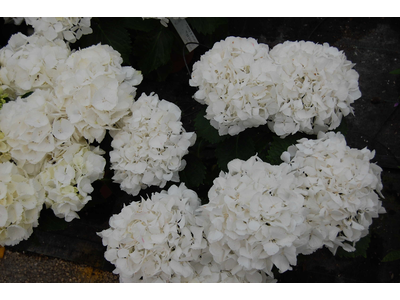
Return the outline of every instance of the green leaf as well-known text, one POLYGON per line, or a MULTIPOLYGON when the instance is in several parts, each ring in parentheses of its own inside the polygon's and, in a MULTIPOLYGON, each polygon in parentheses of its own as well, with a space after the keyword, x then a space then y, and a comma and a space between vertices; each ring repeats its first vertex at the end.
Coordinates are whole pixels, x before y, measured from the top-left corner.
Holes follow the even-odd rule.
POLYGON ((389 73, 389 74, 393 74, 396 75, 400 74, 400 69, 395 69, 397 70, 394 70, 390 72, 389 73))
POLYGON ((204 117, 206 113, 204 108, 197 115, 195 118, 194 124, 196 132, 199 136, 212 144, 218 143, 224 140, 228 137, 227 135, 223 136, 219 136, 218 130, 211 126, 210 121, 208 120, 204 117))
POLYGON ((106 44, 110 45, 114 50, 118 51, 121 55, 125 64, 130 64, 130 58, 129 58, 132 48, 130 36, 127 30, 123 26, 123 22, 118 22, 116 23, 112 22, 107 24, 107 26, 100 27, 100 33, 101 41, 106 44))
POLYGON ((198 32, 205 35, 211 34, 220 26, 227 23, 227 19, 226 18, 216 17, 197 17, 193 18, 187 18, 187 21, 192 28, 198 32))
POLYGON ((356 250, 352 252, 348 252, 344 250, 341 248, 338 249, 337 254, 340 257, 349 258, 353 258, 361 256, 365 258, 367 258, 367 252, 370 242, 370 235, 367 235, 359 240, 356 244, 355 246, 356 250))
POLYGON ((382 262, 389 262, 393 261, 398 260, 400 259, 400 250, 394 250, 390 252, 382 259, 382 262))
POLYGON ((305 136, 301 135, 303 134, 297 133, 295 135, 291 135, 286 137, 283 139, 277 136, 274 136, 272 141, 267 152, 266 161, 271 164, 276 165, 278 165, 282 163, 281 156, 283 152, 287 151, 288 147, 296 144, 298 140, 305 136))
POLYGON ((167 28, 161 26, 154 30, 137 36, 134 43, 135 54, 139 59, 139 66, 143 74, 147 74, 163 65, 167 64, 171 58, 171 52, 173 44, 174 38, 174 34, 167 28))
POLYGON ((202 184, 205 178, 206 174, 206 168, 202 161, 194 155, 189 153, 189 154, 184 157, 184 161, 185 160, 187 164, 185 168, 179 173, 180 179, 181 181, 185 182, 186 186, 189 188, 197 187, 202 184))
POLYGON ((81 43, 81 47, 88 47, 100 43, 104 45, 108 45, 120 53, 122 58, 125 65, 130 65, 130 56, 132 49, 132 43, 129 32, 127 30, 124 26, 123 18, 96 18, 92 26, 93 32, 92 34, 83 36, 80 41, 81 43))
POLYGON ((231 137, 230 137, 217 145, 215 153, 216 154, 218 166, 224 171, 227 171, 227 164, 232 160, 238 158, 238 159, 247 160, 252 156, 256 154, 255 149, 254 142, 249 135, 246 135, 246 133, 244 133, 231 137))

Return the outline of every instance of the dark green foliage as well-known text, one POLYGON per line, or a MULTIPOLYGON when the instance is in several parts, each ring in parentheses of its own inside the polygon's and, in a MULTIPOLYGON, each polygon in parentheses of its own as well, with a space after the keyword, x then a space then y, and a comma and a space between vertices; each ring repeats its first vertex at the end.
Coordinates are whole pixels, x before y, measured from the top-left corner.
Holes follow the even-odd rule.
POLYGON ((187 21, 191 28, 202 34, 207 35, 213 34, 217 28, 223 25, 227 24, 227 22, 226 18, 222 18, 216 17, 218 18, 208 17, 202 17, 198 18, 187 18, 187 21))
POLYGON ((204 117, 206 114, 205 109, 202 109, 197 115, 195 119, 195 124, 196 134, 207 141, 212 144, 215 144, 220 142, 227 138, 227 136, 220 136, 218 132, 218 130, 211 126, 210 121, 208 120, 204 117))
POLYGON ((205 178, 206 174, 206 168, 203 162, 196 156, 190 153, 184 157, 184 161, 185 160, 187 164, 184 170, 179 173, 180 179, 181 181, 185 182, 186 186, 189 188, 194 188, 200 186, 203 182, 205 178))
POLYGON ((290 135, 281 140, 281 138, 277 136, 273 136, 272 141, 269 146, 269 149, 267 153, 266 160, 269 163, 274 165, 278 165, 282 163, 281 156, 283 152, 287 151, 288 147, 296 144, 298 140, 304 137, 304 135, 299 133, 294 134, 296 135, 290 135))
POLYGON ((382 262, 389 262, 393 261, 398 260, 400 259, 400 250, 393 250, 387 254, 382 260, 382 262))
POLYGON ((85 47, 89 47, 98 43, 110 45, 112 48, 120 53, 123 60, 124 65, 131 65, 130 56, 132 49, 132 43, 130 35, 128 31, 125 27, 125 23, 123 22, 121 18, 93 18, 91 25, 93 33, 89 35, 85 35, 81 38, 80 43, 81 48, 85 47))
POLYGON ((156 69, 166 64, 170 60, 171 56, 172 47, 174 42, 174 35, 170 28, 166 28, 160 24, 160 27, 140 35, 135 38, 134 45, 135 55, 140 57, 139 64, 138 68, 144 73, 142 74, 147 74, 156 69))
POLYGON ((235 136, 231 136, 218 144, 215 152, 217 160, 218 165, 223 171, 227 171, 227 164, 232 160, 237 158, 238 159, 247 160, 252 156, 256 154, 255 151, 255 147, 254 142, 250 136, 243 133, 235 136))

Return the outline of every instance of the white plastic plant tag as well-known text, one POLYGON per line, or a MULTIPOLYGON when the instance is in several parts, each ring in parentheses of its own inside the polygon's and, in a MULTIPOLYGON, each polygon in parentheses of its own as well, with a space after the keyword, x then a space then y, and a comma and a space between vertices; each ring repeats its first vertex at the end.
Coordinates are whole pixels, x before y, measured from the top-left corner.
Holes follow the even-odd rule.
POLYGON ((198 43, 198 41, 196 37, 185 19, 175 19, 171 18, 170 20, 173 25, 181 38, 186 46, 189 52, 193 51, 198 45, 199 44, 187 44, 188 43, 192 42, 194 43, 198 43))

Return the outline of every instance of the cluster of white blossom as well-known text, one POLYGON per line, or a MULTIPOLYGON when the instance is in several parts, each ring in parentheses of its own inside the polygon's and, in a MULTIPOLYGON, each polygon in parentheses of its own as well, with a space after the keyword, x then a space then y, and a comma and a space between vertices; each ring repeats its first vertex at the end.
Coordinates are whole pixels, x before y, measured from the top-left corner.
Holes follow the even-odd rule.
POLYGON ((36 35, 26 36, 21 33, 17 33, 10 38, 8 44, 0 50, 0 82, 16 92, 17 95, 22 95, 35 89, 46 89, 54 86, 54 81, 59 73, 59 66, 65 62, 71 52, 70 48, 64 41, 60 40, 49 41, 42 36, 36 35))
POLYGON ((0 163, 0 246, 12 246, 17 244, 21 241, 29 238, 33 231, 33 227, 37 227, 39 215, 43 205, 43 200, 42 189, 35 179, 29 177, 23 169, 8 161, 0 163))
POLYGON ((96 140, 100 143, 103 139, 107 129, 113 129, 113 127, 121 118, 129 113, 129 109, 133 101, 136 94, 136 85, 140 84, 143 78, 140 72, 129 66, 121 66, 122 62, 122 58, 119 52, 107 45, 98 44, 72 53, 60 67, 60 75, 56 78, 55 95, 56 93, 59 108, 65 110, 69 119, 83 136, 91 143, 96 140))
MULTIPOLYGON (((91 34, 93 31, 91 27, 91 17, 25 17, 24 19, 26 24, 32 26, 34 30, 35 34, 44 36, 47 40, 52 41, 56 39, 63 39, 71 43, 74 43, 78 40, 84 35, 91 34)), ((13 18, 15 23, 19 22, 19 24, 22 22, 21 18, 13 18)))
POLYGON ((94 181, 103 177, 104 169, 106 162, 103 156, 104 152, 98 148, 91 149, 88 144, 73 143, 66 149, 59 150, 53 154, 52 159, 46 162, 37 177, 38 181, 44 189, 45 193, 45 201, 46 207, 51 207, 57 217, 63 218, 68 222, 79 217, 76 212, 81 210, 91 198, 90 194, 93 190, 92 184, 94 181))
POLYGON ((337 128, 340 124, 342 117, 353 111, 350 105, 357 99, 362 96, 358 86, 358 74, 353 68, 354 64, 347 60, 344 53, 326 43, 322 45, 303 41, 295 42, 287 41, 277 45, 270 51, 269 55, 280 68, 278 79, 275 83, 279 106, 279 111, 270 119, 268 124, 271 130, 281 137, 300 131, 309 134, 316 134, 320 131, 324 132, 337 128))
POLYGON ((266 124, 270 115, 276 113, 278 109, 274 84, 274 76, 277 67, 272 62, 268 54, 269 49, 267 45, 259 44, 252 38, 241 38, 229 37, 225 40, 215 43, 213 48, 204 54, 199 61, 193 65, 193 70, 189 84, 200 89, 193 96, 200 103, 207 105, 206 117, 214 128, 218 129, 220 135, 230 134, 235 135, 247 128, 266 124))
POLYGON ((218 265, 221 270, 228 270, 232 274, 237 275, 244 271, 256 276, 261 275, 253 271, 262 271, 273 278, 272 267, 276 266, 280 273, 289 270, 296 264, 298 254, 310 254, 323 247, 327 247, 334 255, 339 247, 350 252, 355 250, 354 246, 362 237, 366 236, 373 219, 385 212, 380 200, 382 187, 380 176, 381 168, 374 163, 369 163, 375 154, 366 148, 361 150, 348 147, 343 134, 330 132, 326 133, 320 132, 316 140, 302 139, 282 154, 283 163, 276 166, 263 162, 255 155, 246 161, 236 159, 228 163, 228 172, 221 172, 208 193, 209 203, 199 207, 198 224, 203 227, 212 261, 218 265))
POLYGON ((267 45, 260 43, 251 38, 230 37, 214 44, 213 48, 204 54, 193 66, 193 70, 189 84, 199 88, 194 97, 197 101, 207 105, 205 118, 209 119, 212 126, 218 129, 220 135, 230 134, 235 135, 247 128, 254 127, 268 123, 269 128, 281 137, 301 131, 310 134, 315 134, 321 131, 331 130, 338 127, 343 117, 352 112, 351 104, 361 96, 358 84, 358 74, 353 68, 354 64, 347 60, 343 52, 325 43, 321 45, 306 41, 292 42, 288 41, 277 45, 270 51, 267 45))
POLYGON ((228 173, 222 172, 214 181, 213 185, 208 194, 209 203, 203 206, 202 210, 205 220, 204 225, 211 254, 216 262, 222 264, 228 260, 232 261, 231 266, 233 274, 243 270, 247 272, 261 270, 273 277, 272 266, 276 266, 281 273, 291 269, 290 265, 296 265, 296 248, 295 243, 304 232, 306 228, 304 221, 303 210, 304 198, 297 179, 291 172, 291 168, 289 164, 274 166, 260 160, 256 155, 246 161, 235 159, 228 163, 228 173))
POLYGON ((385 212, 379 197, 383 197, 381 193, 382 185, 380 176, 381 168, 370 161, 374 156, 374 152, 365 148, 361 150, 350 148, 342 134, 330 132, 326 133, 320 132, 317 140, 302 139, 294 146, 289 147, 288 151, 282 154, 282 159, 291 164, 294 174, 301 182, 300 188, 303 189, 305 214, 305 223, 308 228, 303 236, 307 243, 298 248, 298 253, 309 254, 324 246, 328 248, 335 254, 338 247, 342 247, 345 251, 355 251, 354 244, 368 234, 368 228, 372 223, 372 219, 385 212))
MULTIPOLYGON (((129 113, 136 94, 136 86, 142 81, 142 74, 131 67, 123 67, 121 55, 107 45, 97 45, 72 52, 62 38, 71 41, 87 31, 89 18, 66 18, 61 20, 41 18, 28 18, 25 20, 35 28, 35 33, 29 36, 18 33, 12 36, 7 45, 0 50, 0 87, 1 95, 0 126, 0 154, 1 162, 11 164, 26 176, 26 180, 34 183, 41 189, 36 198, 38 215, 43 203, 52 208, 55 215, 68 221, 78 217, 77 213, 91 198, 90 194, 93 190, 92 182, 103 177, 105 163, 104 152, 98 148, 92 148, 89 144, 95 140, 101 142, 107 130, 117 127, 116 123, 129 113)), ((13 223, 26 221, 21 215, 23 210, 18 203, 29 196, 18 196, 19 190, 4 198, 10 208, 18 206, 18 219, 15 213, 9 213, 10 222, 2 221, 0 241, 9 243, 7 229, 21 235, 21 230, 17 231, 13 223)), ((33 232, 27 226, 22 238, 27 238, 33 232)), ((33 209, 26 218, 34 224, 33 219, 33 209)), ((11 238, 17 243, 21 238, 11 238)), ((9 190, 14 192, 14 187, 10 185, 9 190)), ((2 216, 7 216, 2 208, 2 216)))
POLYGON ((133 195, 137 195, 141 189, 151 185, 156 185, 164 188, 167 181, 179 181, 179 177, 178 172, 185 168, 186 162, 182 157, 188 153, 188 148, 194 144, 196 137, 195 132, 186 132, 180 120, 181 116, 181 111, 177 105, 165 100, 159 100, 158 95, 153 93, 148 96, 144 92, 131 107, 131 114, 123 118, 121 122, 123 125, 120 131, 116 133, 111 144, 113 149, 110 154, 111 169, 115 169, 114 181, 120 183, 122 189, 128 193, 133 195))
POLYGON ((54 94, 52 90, 43 90, 37 89, 32 94, 25 98, 19 97, 14 101, 7 102, 0 111, 0 127, 7 139, 7 143, 11 146, 10 155, 17 161, 20 166, 24 166, 27 163, 34 165, 42 163, 52 151, 64 144, 70 144, 75 128, 68 119, 66 115, 61 113, 54 104, 54 94))
POLYGON ((202 228, 196 225, 195 210, 200 206, 200 201, 196 193, 188 188, 183 183, 178 186, 173 185, 166 191, 152 194, 151 198, 143 199, 139 202, 133 202, 122 209, 121 213, 112 216, 110 220, 110 228, 99 233, 103 240, 103 244, 107 247, 105 258, 116 266, 114 273, 120 274, 120 282, 179 282, 192 276, 194 272, 191 262, 198 260, 201 252, 206 246, 202 228))
POLYGON ((209 250, 203 227, 198 225, 204 221, 199 220, 200 216, 198 210, 200 206, 200 200, 195 192, 187 188, 182 182, 179 186, 173 185, 166 191, 155 193, 148 199, 143 199, 139 202, 134 202, 124 207, 120 213, 110 218, 110 228, 98 233, 107 249, 105 253, 105 258, 116 266, 114 273, 119 274, 120 282, 262 282, 273 282, 272 278, 257 270, 252 272, 240 271, 233 274, 231 270, 232 260, 221 264, 215 262, 209 250))

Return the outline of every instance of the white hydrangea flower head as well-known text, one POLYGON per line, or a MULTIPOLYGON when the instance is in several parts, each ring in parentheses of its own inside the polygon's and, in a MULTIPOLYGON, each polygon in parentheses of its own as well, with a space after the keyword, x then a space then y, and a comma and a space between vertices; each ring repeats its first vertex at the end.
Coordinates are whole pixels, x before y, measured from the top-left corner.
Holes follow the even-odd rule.
POLYGON ((95 140, 99 142, 103 140, 107 129, 113 129, 115 124, 124 116, 129 113, 129 109, 133 102, 136 94, 136 86, 142 81, 143 77, 139 71, 127 66, 121 66, 122 60, 120 53, 114 50, 111 46, 98 44, 75 52, 70 55, 63 66, 60 68, 61 72, 56 81, 57 85, 55 91, 59 99, 58 107, 65 109, 69 119, 83 136, 91 143, 95 140))
POLYGON ((324 132, 337 128, 340 124, 342 117, 354 112, 350 104, 362 96, 358 84, 359 75, 353 68, 355 64, 348 60, 344 53, 326 43, 322 45, 311 42, 300 41, 296 42, 287 41, 272 48, 269 55, 279 67, 279 75, 276 79, 276 86, 277 100, 279 104, 279 111, 271 117, 268 124, 271 130, 281 137, 296 133, 298 131, 310 134, 316 134, 320 131, 324 132))
POLYGON ((71 51, 68 45, 63 41, 58 39, 53 41, 49 41, 44 37, 36 35, 26 36, 21 33, 18 33, 11 36, 7 45, 0 50, 0 81, 14 90, 17 95, 22 95, 35 89, 45 89, 54 87, 54 81, 59 73, 59 65, 65 62, 71 51))
POLYGON ((281 273, 291 269, 290 265, 296 265, 296 248, 293 244, 307 228, 304 224, 303 207, 304 199, 298 186, 297 179, 291 172, 289 164, 274 166, 262 161, 256 155, 246 161, 235 159, 228 163, 228 173, 221 172, 214 182, 208 194, 209 203, 202 207, 202 213, 205 219, 204 225, 211 254, 216 262, 220 264, 231 261, 232 274, 242 271, 262 270, 273 278, 272 268, 274 264, 281 273))
POLYGON ((158 95, 153 93, 148 96, 143 93, 135 103, 131 106, 131 115, 126 116, 122 121, 123 127, 116 133, 111 144, 113 149, 110 153, 111 168, 116 172, 113 178, 114 182, 120 183, 121 189, 132 195, 137 195, 141 189, 153 185, 164 187, 167 181, 179 181, 179 172, 186 166, 186 162, 182 157, 188 153, 188 148, 194 144, 196 137, 195 132, 186 132, 180 120, 181 116, 181 111, 177 105, 165 100, 159 100, 158 95))
POLYGON ((252 38, 230 37, 214 44, 213 48, 204 54, 193 66, 193 70, 189 84, 199 88, 194 97, 197 101, 207 105, 205 118, 209 119, 212 126, 217 129, 220 135, 235 135, 247 128, 260 126, 266 124, 270 115, 275 114, 278 110, 278 106, 274 83, 277 72, 277 67, 269 57, 269 47, 264 44, 258 44, 256 40, 252 38))
POLYGON ((87 144, 82 144, 76 143, 70 145, 68 148, 56 151, 53 155, 52 160, 47 161, 43 166, 41 171, 37 176, 38 182, 43 186, 45 193, 45 203, 47 208, 51 207, 55 215, 60 218, 64 218, 68 223, 75 218, 79 218, 77 213, 92 199, 90 194, 93 190, 92 183, 97 180, 103 178, 106 161, 103 156, 104 152, 100 149, 91 147, 87 144))
POLYGON ((142 198, 140 202, 133 202, 122 209, 121 213, 114 215, 110 218, 110 228, 98 233, 107 249, 105 253, 105 258, 117 267, 112 273, 119 274, 121 282, 182 282, 187 278, 191 278, 194 272, 191 262, 199 259, 202 249, 206 248, 207 244, 203 236, 203 228, 196 225, 195 210, 200 206, 200 201, 196 193, 188 188, 183 183, 178 186, 172 185, 168 190, 153 194, 147 199, 142 198))
POLYGON ((16 100, 5 103, 0 111, 0 129, 4 134, 7 139, 7 142, 11 147, 10 153, 13 159, 17 161, 19 166, 23 166, 25 163, 36 164, 43 162, 50 153, 55 149, 71 142, 75 132, 75 128, 68 119, 66 114, 59 111, 54 102, 55 94, 50 90, 39 90, 34 91, 32 94, 25 98, 19 97, 16 100))
POLYGON ((32 233, 34 227, 38 226, 38 218, 43 205, 43 194, 40 186, 35 179, 29 178, 25 171, 11 162, 0 162, 0 246, 13 246, 24 240, 28 239, 32 233))
POLYGON ((93 31, 91 27, 91 17, 25 17, 26 24, 30 25, 34 28, 35 34, 44 36, 47 40, 52 41, 56 39, 63 39, 71 43, 74 43, 78 40, 84 35, 91 34, 93 31))
POLYGON ((342 247, 345 251, 355 251, 354 244, 368 234, 368 228, 372 223, 372 219, 385 212, 379 197, 383 197, 381 193, 382 185, 380 176, 381 168, 370 161, 374 156, 374 152, 365 148, 361 150, 348 147, 344 136, 340 133, 330 132, 326 133, 320 132, 317 140, 300 139, 296 145, 289 147, 287 152, 283 153, 281 158, 292 165, 293 170, 298 178, 302 181, 300 188, 304 190, 303 194, 305 198, 304 205, 307 213, 305 222, 309 228, 302 237, 307 243, 297 249, 299 253, 309 254, 324 246, 328 248, 335 254, 338 247, 342 247))

